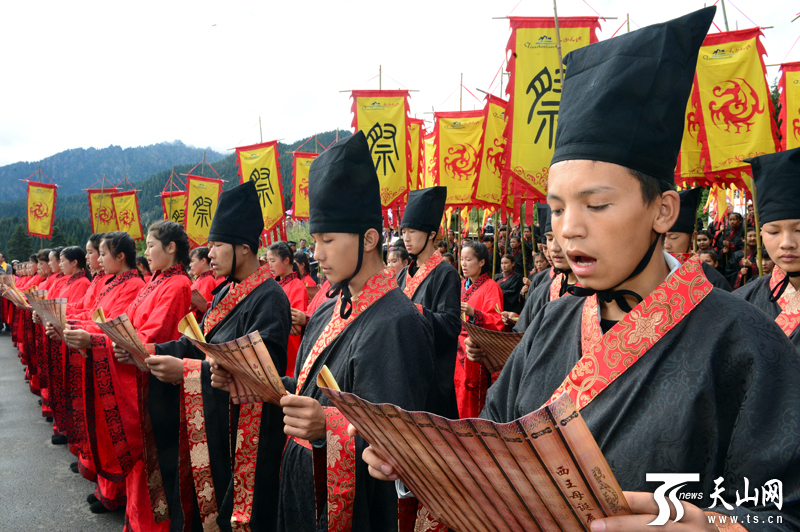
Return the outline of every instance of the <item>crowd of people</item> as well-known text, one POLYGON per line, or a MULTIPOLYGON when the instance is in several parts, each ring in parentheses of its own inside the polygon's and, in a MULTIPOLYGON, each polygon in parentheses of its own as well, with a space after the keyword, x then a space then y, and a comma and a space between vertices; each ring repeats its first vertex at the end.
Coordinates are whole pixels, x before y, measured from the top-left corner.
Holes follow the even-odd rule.
POLYGON ((124 231, 92 235, 85 246, 41 250, 16 269, 17 288, 47 290, 47 298, 66 298, 68 325, 61 334, 28 307, 3 302, 3 321, 10 327, 31 391, 41 398, 42 415, 53 422, 53 444, 67 445, 76 458, 70 467, 93 485, 86 502, 95 513, 126 509, 125 531, 212 530, 348 531, 445 530, 401 481, 389 457, 372 448, 319 388, 316 375, 326 365, 341 389, 367 400, 456 419, 482 418, 501 423, 512 422, 567 393, 581 413, 619 483, 634 515, 600 516, 584 524, 594 532, 641 530, 662 511, 648 473, 697 474, 696 500, 679 502, 671 494, 669 530, 796 530, 800 525, 800 416, 800 332, 800 149, 749 158, 757 188, 765 275, 759 277, 753 217, 734 214, 704 230, 697 222, 700 189, 675 191, 674 172, 698 50, 713 18, 714 7, 574 51, 568 57, 546 204, 539 205, 537 226, 489 227, 475 238, 440 237, 447 188, 412 190, 396 233, 384 226, 380 187, 367 140, 361 132, 334 144, 311 164, 309 179, 310 243, 274 242, 258 257, 263 221, 256 187, 252 180, 221 193, 206 247, 190 249, 186 232, 176 223, 161 220, 149 228, 144 262, 137 261, 135 242, 124 231), (178 321, 193 311, 208 343, 225 343, 258 331, 288 393, 276 404, 231 402, 232 374, 178 332, 178 321), (490 330, 525 333, 503 368, 492 373, 483 362, 486 352, 466 333, 465 322, 490 330), (103 335, 94 319, 101 308, 107 320, 126 314, 147 349, 146 372, 136 368, 132 355, 103 335), (780 498, 763 487, 781 483, 780 498))

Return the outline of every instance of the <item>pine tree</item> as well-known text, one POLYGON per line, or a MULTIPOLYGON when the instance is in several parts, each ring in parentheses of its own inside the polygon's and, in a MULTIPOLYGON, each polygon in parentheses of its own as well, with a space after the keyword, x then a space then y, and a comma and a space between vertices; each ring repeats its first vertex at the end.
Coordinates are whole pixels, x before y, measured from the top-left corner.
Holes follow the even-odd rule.
POLYGON ((63 247, 68 245, 66 238, 59 228, 58 226, 54 226, 53 229, 50 241, 51 241, 51 248, 59 247, 63 247))
POLYGON ((18 224, 9 240, 7 260, 15 260, 26 261, 31 253, 31 238, 27 233, 22 224, 18 224))

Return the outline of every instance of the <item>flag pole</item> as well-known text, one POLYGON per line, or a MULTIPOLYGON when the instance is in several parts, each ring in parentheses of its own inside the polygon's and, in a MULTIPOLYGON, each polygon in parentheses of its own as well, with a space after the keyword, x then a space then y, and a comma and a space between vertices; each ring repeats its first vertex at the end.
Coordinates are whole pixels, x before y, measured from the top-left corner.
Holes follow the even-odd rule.
POLYGON ((557 47, 559 63, 559 70, 562 87, 563 87, 564 77, 563 70, 563 61, 561 43, 560 35, 559 22, 557 11, 557 0, 553 0, 554 8, 554 16, 555 26, 557 41, 557 47))
POLYGON ((497 222, 497 215, 496 211, 493 215, 493 223, 494 231, 493 235, 494 239, 492 257, 492 279, 494 280, 496 274, 497 258, 498 258, 497 251, 498 253, 497 242, 498 231, 497 222))
POLYGON ((727 17, 726 11, 725 2, 724 0, 721 0, 722 7, 726 31, 729 31, 729 27, 727 17))
MULTIPOLYGON (((762 261, 762 244, 760 232, 760 227, 759 214, 756 202, 756 189, 755 180, 751 178, 751 192, 754 210, 754 220, 757 245, 757 258, 758 274, 760 278, 764 275, 762 261)), ((746 250, 746 221, 745 224, 745 241, 744 246, 746 250)))
POLYGON ((460 86, 459 91, 460 89, 459 109, 459 111, 462 111, 463 93, 463 73, 461 73, 461 77, 460 86))

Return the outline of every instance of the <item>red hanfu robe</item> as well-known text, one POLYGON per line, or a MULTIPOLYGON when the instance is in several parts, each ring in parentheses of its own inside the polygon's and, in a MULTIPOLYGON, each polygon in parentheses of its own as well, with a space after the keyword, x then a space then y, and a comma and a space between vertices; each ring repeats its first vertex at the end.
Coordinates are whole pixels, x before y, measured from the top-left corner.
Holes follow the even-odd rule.
POLYGON ((67 309, 67 314, 69 318, 71 318, 81 312, 84 312, 92 307, 98 295, 102 289, 106 281, 109 277, 101 270, 93 276, 91 281, 83 296, 80 300, 73 302, 68 302, 67 309))
MULTIPOLYGON (((138 390, 138 395, 130 406, 135 412, 139 421, 136 428, 131 430, 128 437, 133 466, 127 479, 127 520, 125 531, 135 532, 168 531, 170 526, 169 515, 162 485, 154 486, 152 495, 148 486, 148 477, 160 474, 147 406, 149 374, 141 374, 133 364, 115 364, 120 390, 138 390)), ((191 282, 182 265, 178 264, 162 272, 156 272, 125 312, 144 343, 165 343, 179 338, 178 323, 189 312, 191 301, 191 282)))
MULTIPOLYGON (((136 415, 131 416, 129 408, 119 408, 119 397, 108 391, 116 388, 109 388, 108 383, 113 381, 116 366, 111 345, 91 317, 98 308, 102 308, 107 319, 112 319, 122 314, 134 300, 145 284, 137 270, 133 269, 119 275, 108 275, 91 307, 76 315, 70 322, 72 328, 81 328, 92 333, 92 348, 87 351, 87 360, 76 350, 68 349, 66 353, 67 382, 70 389, 71 408, 67 411, 67 440, 79 450, 79 469, 82 475, 89 480, 98 480, 94 495, 110 510, 125 505, 126 497, 125 479, 119 466, 118 451, 128 445, 124 440, 126 434, 120 427, 134 426, 139 422, 136 415), (116 450, 111 434, 123 439, 116 450)), ((135 387, 126 399, 132 397, 135 405, 135 387)))
MULTIPOLYGON (((31 350, 33 325, 30 312, 11 305, 13 312, 13 317, 11 325, 12 331, 12 338, 15 342, 19 350, 22 363, 27 366, 30 350, 31 350)), ((19 289, 23 290, 33 286, 39 287, 46 279, 37 273, 36 275, 29 277, 27 283, 19 289)))
MULTIPOLYGON (((43 371, 43 364, 45 363, 44 352, 44 328, 38 324, 34 324, 33 331, 33 339, 28 367, 30 371, 31 376, 29 385, 32 392, 36 395, 41 395, 41 388, 47 386, 47 377, 43 371)), ((64 278, 63 274, 50 274, 38 289, 47 290, 47 298, 55 297, 59 292, 64 278)))
POLYGON ((326 279, 317 293, 311 301, 308 307, 305 312, 307 320, 311 317, 319 306, 323 303, 328 300, 327 294, 331 287, 330 282, 326 279))
MULTIPOLYGON (((214 277, 214 273, 212 270, 208 270, 197 277, 191 286, 192 291, 197 289, 209 303, 213 300, 213 296, 212 291, 217 287, 218 283, 217 279, 214 277)), ((198 323, 200 323, 205 313, 205 309, 203 309, 194 312, 198 323)))
MULTIPOLYGON (((293 309, 299 310, 305 313, 309 304, 308 291, 305 284, 299 278, 297 273, 293 272, 279 280, 279 283, 285 292, 293 309)), ((290 335, 287 350, 287 377, 293 377, 298 350, 302 339, 302 333, 297 335, 290 335)))
MULTIPOLYGON (((459 415, 461 419, 478 417, 485 404, 487 391, 491 383, 492 376, 483 363, 467 360, 464 342, 468 335, 463 327, 458 339, 458 349, 454 379, 459 415)), ((461 301, 467 303, 475 309, 475 317, 469 318, 471 323, 490 330, 503 331, 503 325, 501 313, 503 307, 503 295, 502 290, 496 282, 490 279, 489 275, 484 273, 473 283, 465 289, 466 280, 462 281, 461 301)))

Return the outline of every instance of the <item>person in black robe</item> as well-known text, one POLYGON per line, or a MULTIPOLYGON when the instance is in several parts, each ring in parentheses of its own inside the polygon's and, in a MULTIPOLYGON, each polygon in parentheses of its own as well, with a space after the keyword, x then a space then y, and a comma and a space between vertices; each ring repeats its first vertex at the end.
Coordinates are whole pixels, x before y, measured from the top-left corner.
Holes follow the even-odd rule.
POLYGON ((308 322, 298 354, 294 378, 284 378, 286 388, 292 395, 282 398, 288 440, 282 463, 278 518, 278 530, 296 532, 328 530, 329 516, 338 526, 362 532, 396 530, 398 526, 397 498, 394 485, 369 478, 361 456, 365 443, 358 437, 353 441, 344 432, 348 423, 317 386, 317 376, 323 365, 327 366, 341 389, 377 403, 387 402, 412 410, 420 410, 430 403, 429 394, 438 392, 434 385, 434 339, 430 322, 398 287, 393 275, 384 271, 380 255, 380 230, 382 217, 378 179, 363 131, 333 145, 312 163, 309 175, 310 230, 317 242, 317 257, 333 287, 332 298, 321 305, 308 322), (335 492, 342 482, 353 479, 355 484, 352 506, 335 492), (326 467, 336 482, 326 500, 317 500, 318 486, 326 493, 326 467))
MULTIPOLYGON (((578 49, 568 54, 554 152, 548 180, 548 202, 553 210, 553 230, 580 282, 571 291, 575 297, 563 297, 542 307, 490 390, 481 417, 504 424, 534 411, 565 392, 573 399, 618 480, 634 515, 599 518, 590 524, 593 532, 647 530, 660 512, 653 493, 660 484, 646 481, 647 473, 699 473, 699 483, 689 483, 684 490, 702 494, 700 501, 683 501, 680 521, 666 521, 663 531, 710 530, 709 517, 736 516, 747 531, 800 528, 800 417, 794 414, 800 401, 800 359, 781 331, 761 311, 738 302, 732 294, 712 288, 694 257, 682 263, 662 250, 662 236, 677 220, 680 202, 674 187, 674 170, 684 130, 684 113, 691 90, 699 50, 716 11, 712 6, 689 15, 578 49), (782 498, 764 497, 761 488, 782 481, 782 498), (751 495, 756 487, 756 502, 737 501, 736 493, 751 495), (624 251, 613 243, 625 241, 624 251)), ((393 479, 396 475, 372 448, 363 453, 375 478, 393 479)), ((673 504, 667 502, 673 520, 677 518, 673 504)))
MULTIPOLYGON (((209 255, 212 267, 218 275, 227 278, 227 283, 215 289, 213 301, 200 326, 208 343, 217 344, 234 340, 255 331, 259 332, 278 372, 282 375, 286 373, 288 339, 291 326, 291 313, 288 299, 282 288, 270 275, 268 265, 260 266, 256 253, 263 226, 259 198, 253 182, 249 181, 221 194, 209 235, 209 255), (217 307, 233 289, 244 295, 230 310, 217 316, 217 307), (212 319, 217 323, 209 328, 205 322, 212 319)), ((203 353, 183 337, 177 341, 155 345, 155 354, 184 359, 203 360, 201 371, 203 406, 212 478, 219 514, 216 521, 222 531, 232 531, 231 518, 234 502, 234 486, 231 441, 236 441, 240 406, 231 404, 229 392, 212 387, 210 366, 203 353)), ((182 531, 187 518, 181 507, 181 490, 178 467, 181 389, 173 384, 183 381, 182 362, 176 370, 152 374, 165 381, 151 377, 149 407, 164 486, 170 510, 172 531, 182 531)), ((276 527, 279 475, 281 455, 285 442, 281 410, 278 406, 264 403, 262 408, 250 525, 252 531, 273 531, 276 527)), ((194 485, 189 471, 189 482, 182 488, 191 490, 193 505, 191 530, 203 531, 194 485)))
MULTIPOLYGON (((695 230, 696 214, 702 191, 701 187, 679 191, 681 205, 678 219, 670 230, 666 234, 664 240, 664 251, 671 253, 678 258, 686 258, 691 254, 692 243, 697 234, 695 230)), ((731 292, 731 285, 726 278, 719 273, 713 266, 703 261, 702 266, 705 276, 713 286, 731 292)))
POLYGON ((754 278, 758 277, 757 247, 756 230, 753 228, 748 228, 746 232, 746 249, 739 250, 731 254, 727 267, 727 277, 733 287, 734 291, 739 288, 754 278))
POLYGON ((523 277, 515 271, 515 262, 513 256, 507 254, 502 257, 501 263, 502 273, 498 273, 494 279, 499 285, 503 292, 503 312, 519 313, 524 305, 524 299, 521 293, 523 285, 523 277))
POLYGON ((800 171, 800 148, 749 159, 753 172, 753 177, 757 190, 756 200, 761 226, 762 241, 768 257, 775 263, 771 270, 764 268, 763 276, 734 291, 735 295, 756 306, 770 318, 777 321, 780 317, 781 328, 796 348, 800 350, 800 328, 792 318, 800 304, 800 239, 797 234, 800 227, 800 189, 797 184, 797 176, 800 171))
POLYGON ((432 246, 444 212, 446 196, 446 187, 433 187, 410 192, 401 225, 401 231, 406 246, 412 255, 412 262, 397 275, 397 286, 410 297, 412 302, 420 307, 423 315, 430 323, 433 331, 436 366, 434 385, 440 388, 439 400, 425 407, 427 411, 450 418, 458 418, 458 413, 453 376, 455 369, 458 339, 461 330, 460 309, 460 280, 457 271, 449 265, 432 246), (423 234, 427 234, 429 239, 423 240, 423 234))

